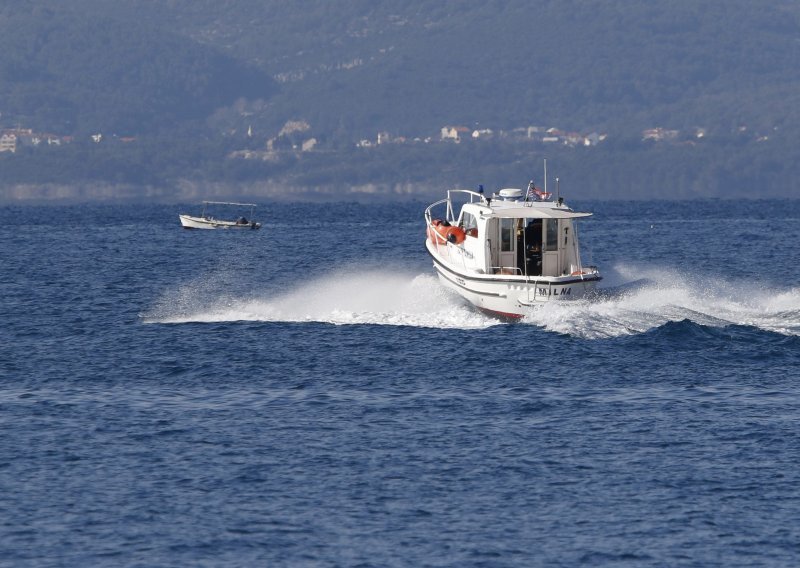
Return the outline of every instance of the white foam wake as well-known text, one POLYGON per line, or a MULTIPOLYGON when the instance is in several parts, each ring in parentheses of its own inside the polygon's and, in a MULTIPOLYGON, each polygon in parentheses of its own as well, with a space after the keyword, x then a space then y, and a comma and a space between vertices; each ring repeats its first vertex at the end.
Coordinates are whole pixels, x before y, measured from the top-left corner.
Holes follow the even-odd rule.
POLYGON ((732 325, 745 325, 786 335, 800 335, 800 288, 781 290, 751 281, 739 282, 706 276, 694 277, 673 270, 615 267, 622 280, 633 280, 644 277, 648 283, 629 291, 576 302, 551 302, 532 312, 523 321, 557 332, 579 337, 594 338, 613 337, 644 332, 669 322, 689 320, 702 325, 721 327, 732 325))
POLYGON ((152 309, 142 316, 144 321, 152 323, 171 323, 249 321, 315 322, 338 324, 371 324, 445 328, 484 328, 500 323, 473 310, 441 286, 434 275, 405 275, 375 271, 362 273, 334 274, 301 284, 290 290, 265 294, 256 292, 236 297, 224 293, 216 280, 190 283, 165 293, 152 309))
MULTIPOLYGON (((223 275, 192 282, 166 292, 143 317, 146 323, 167 323, 255 321, 318 322, 337 324, 367 324, 466 329, 484 328, 503 323, 474 310, 442 286, 433 274, 414 275, 375 270, 333 274, 283 290, 266 292, 258 291, 228 293, 230 281, 223 275)), ((603 295, 589 300, 551 302, 531 311, 522 321, 555 332, 583 338, 606 338, 642 333, 670 322, 686 320, 709 326, 745 325, 786 335, 800 335, 800 288, 778 289, 749 280, 738 282, 717 278, 686 275, 674 270, 615 266, 606 280, 622 282, 646 278, 648 283, 627 291, 603 295)))

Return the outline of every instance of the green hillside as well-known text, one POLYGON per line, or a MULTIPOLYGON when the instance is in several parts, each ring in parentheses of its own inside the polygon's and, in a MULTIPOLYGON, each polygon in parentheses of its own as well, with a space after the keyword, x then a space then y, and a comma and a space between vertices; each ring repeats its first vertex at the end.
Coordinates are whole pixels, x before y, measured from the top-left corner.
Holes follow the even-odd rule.
POLYGON ((587 195, 751 195, 754 183, 773 195, 796 195, 799 164, 793 146, 800 132, 800 3, 778 0, 759 3, 737 0, 698 3, 687 0, 642 3, 628 0, 598 3, 581 0, 452 2, 417 0, 400 3, 377 0, 289 3, 273 0, 69 1, 26 0, 0 8, 0 128, 26 128, 76 138, 59 150, 23 147, 13 155, 0 153, 0 184, 97 181, 168 186, 181 179, 232 184, 262 180, 300 187, 365 185, 430 187, 503 177, 522 177, 545 156, 558 159, 587 195), (606 141, 592 148, 546 146, 505 137, 453 145, 440 142, 440 128, 449 125, 508 133, 527 126, 553 127, 566 132, 607 134, 606 141), (136 138, 132 145, 91 144, 86 136, 96 133, 136 138), (676 133, 671 142, 642 142, 644 130, 660 127, 676 133), (355 148, 360 139, 374 142, 381 131, 397 142, 390 148, 355 148), (308 127, 279 137, 287 120, 308 127), (313 138, 309 152, 299 147, 313 138))
POLYGON ((143 21, 134 15, 108 13, 87 3, 73 2, 62 6, 48 7, 52 2, 32 2, 0 11, 0 50, 4 55, 0 60, 0 111, 7 120, 33 128, 72 134, 91 132, 113 132, 138 135, 181 126, 191 121, 204 120, 218 108, 232 103, 241 97, 268 96, 274 92, 274 83, 266 74, 213 46, 205 45, 173 32, 165 21, 143 21))
POLYGON ((638 130, 658 125, 683 128, 700 125, 719 130, 746 124, 756 128, 798 123, 800 5, 794 2, 752 2, 739 0, 699 3, 689 0, 644 3, 631 0, 598 3, 581 1, 393 2, 307 2, 300 8, 290 3, 243 0, 223 2, 172 2, 174 14, 184 13, 182 33, 210 41, 283 81, 272 110, 279 121, 288 116, 300 116, 330 132, 340 124, 369 133, 382 127, 409 136, 447 124, 487 124, 503 129, 522 124, 558 125, 568 129, 638 130))

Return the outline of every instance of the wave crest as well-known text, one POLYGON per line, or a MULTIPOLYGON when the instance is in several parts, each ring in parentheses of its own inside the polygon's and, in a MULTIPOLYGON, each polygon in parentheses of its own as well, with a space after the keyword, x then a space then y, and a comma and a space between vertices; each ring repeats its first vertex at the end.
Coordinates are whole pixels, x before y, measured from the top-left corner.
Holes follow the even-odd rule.
POLYGON ((749 326, 786 335, 800 335, 800 288, 780 290, 753 281, 739 282, 705 276, 690 276, 674 270, 616 267, 617 277, 622 280, 644 277, 647 282, 635 288, 621 291, 614 288, 602 290, 594 299, 545 304, 525 318, 525 323, 536 325, 551 331, 587 338, 603 338, 642 333, 671 322, 687 320, 704 326, 721 327, 732 325, 749 326))

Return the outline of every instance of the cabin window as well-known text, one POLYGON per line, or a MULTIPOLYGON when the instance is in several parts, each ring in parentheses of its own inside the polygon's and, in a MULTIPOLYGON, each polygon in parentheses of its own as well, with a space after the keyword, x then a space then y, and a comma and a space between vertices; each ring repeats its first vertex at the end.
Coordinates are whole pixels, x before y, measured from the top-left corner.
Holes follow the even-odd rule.
POLYGON ((504 218, 500 219, 500 223, 501 251, 510 251, 514 250, 513 245, 513 238, 514 219, 504 218))
POLYGON ((465 232, 469 236, 477 236, 477 222, 475 217, 471 213, 463 213, 461 225, 465 232))
POLYGON ((558 249, 558 219, 546 219, 546 250, 550 251, 554 251, 558 249))

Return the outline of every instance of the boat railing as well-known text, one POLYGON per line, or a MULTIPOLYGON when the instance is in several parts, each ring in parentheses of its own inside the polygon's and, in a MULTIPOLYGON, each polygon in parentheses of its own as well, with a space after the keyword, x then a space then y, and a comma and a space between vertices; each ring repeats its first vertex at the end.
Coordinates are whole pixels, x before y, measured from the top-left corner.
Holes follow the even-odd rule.
MULTIPOLYGON (((210 221, 215 221, 215 218, 211 212, 206 212, 209 205, 233 206, 238 207, 250 207, 250 219, 252 222, 254 215, 254 211, 258 204, 250 203, 229 202, 202 200, 203 207, 202 210, 201 217, 210 221)), ((211 208, 215 210, 219 208, 211 208)))
POLYGON ((202 202, 206 204, 228 205, 237 206, 256 207, 258 204, 248 203, 231 202, 213 201, 206 201, 208 200, 202 202))
POLYGON ((425 213, 425 217, 429 224, 432 219, 432 210, 436 207, 444 204, 446 207, 445 218, 448 222, 453 223, 457 220, 456 214, 453 208, 454 195, 461 194, 469 196, 469 203, 482 202, 486 202, 484 195, 473 190, 461 189, 447 190, 447 198, 438 201, 428 206, 425 213))
POLYGON ((481 202, 485 202, 485 198, 483 194, 472 190, 462 189, 447 190, 447 200, 448 221, 452 222, 456 220, 453 208, 453 197, 457 194, 461 194, 469 196, 469 203, 481 202))
MULTIPOLYGON (((433 214, 432 210, 436 207, 449 202, 449 199, 445 198, 434 203, 428 206, 425 211, 425 219, 429 227, 433 219, 433 214)), ((450 221, 449 219, 446 220, 450 221)))
MULTIPOLYGON (((433 225, 434 216, 433 209, 445 205, 445 211, 444 220, 451 224, 455 224, 458 219, 453 207, 454 196, 457 194, 463 194, 469 196, 469 203, 482 202, 486 201, 484 195, 476 191, 464 189, 447 190, 447 198, 435 202, 428 206, 425 211, 425 219, 429 235, 437 233, 433 225)), ((446 250, 448 246, 458 246, 446 241, 442 242, 437 237, 431 240, 436 247, 437 253, 441 254, 440 246, 446 250)), ((462 254, 461 258, 462 264, 466 270, 466 260, 462 254)), ((467 203, 466 198, 463 203, 467 203)))
MULTIPOLYGON (((433 209, 444 204, 449 203, 447 198, 438 201, 428 206, 425 211, 426 228, 427 234, 431 235, 435 235, 436 233, 435 229, 432 223, 433 219, 433 209)), ((430 240, 436 246, 437 253, 441 254, 440 247, 440 243, 438 238, 434 238, 430 240)))

